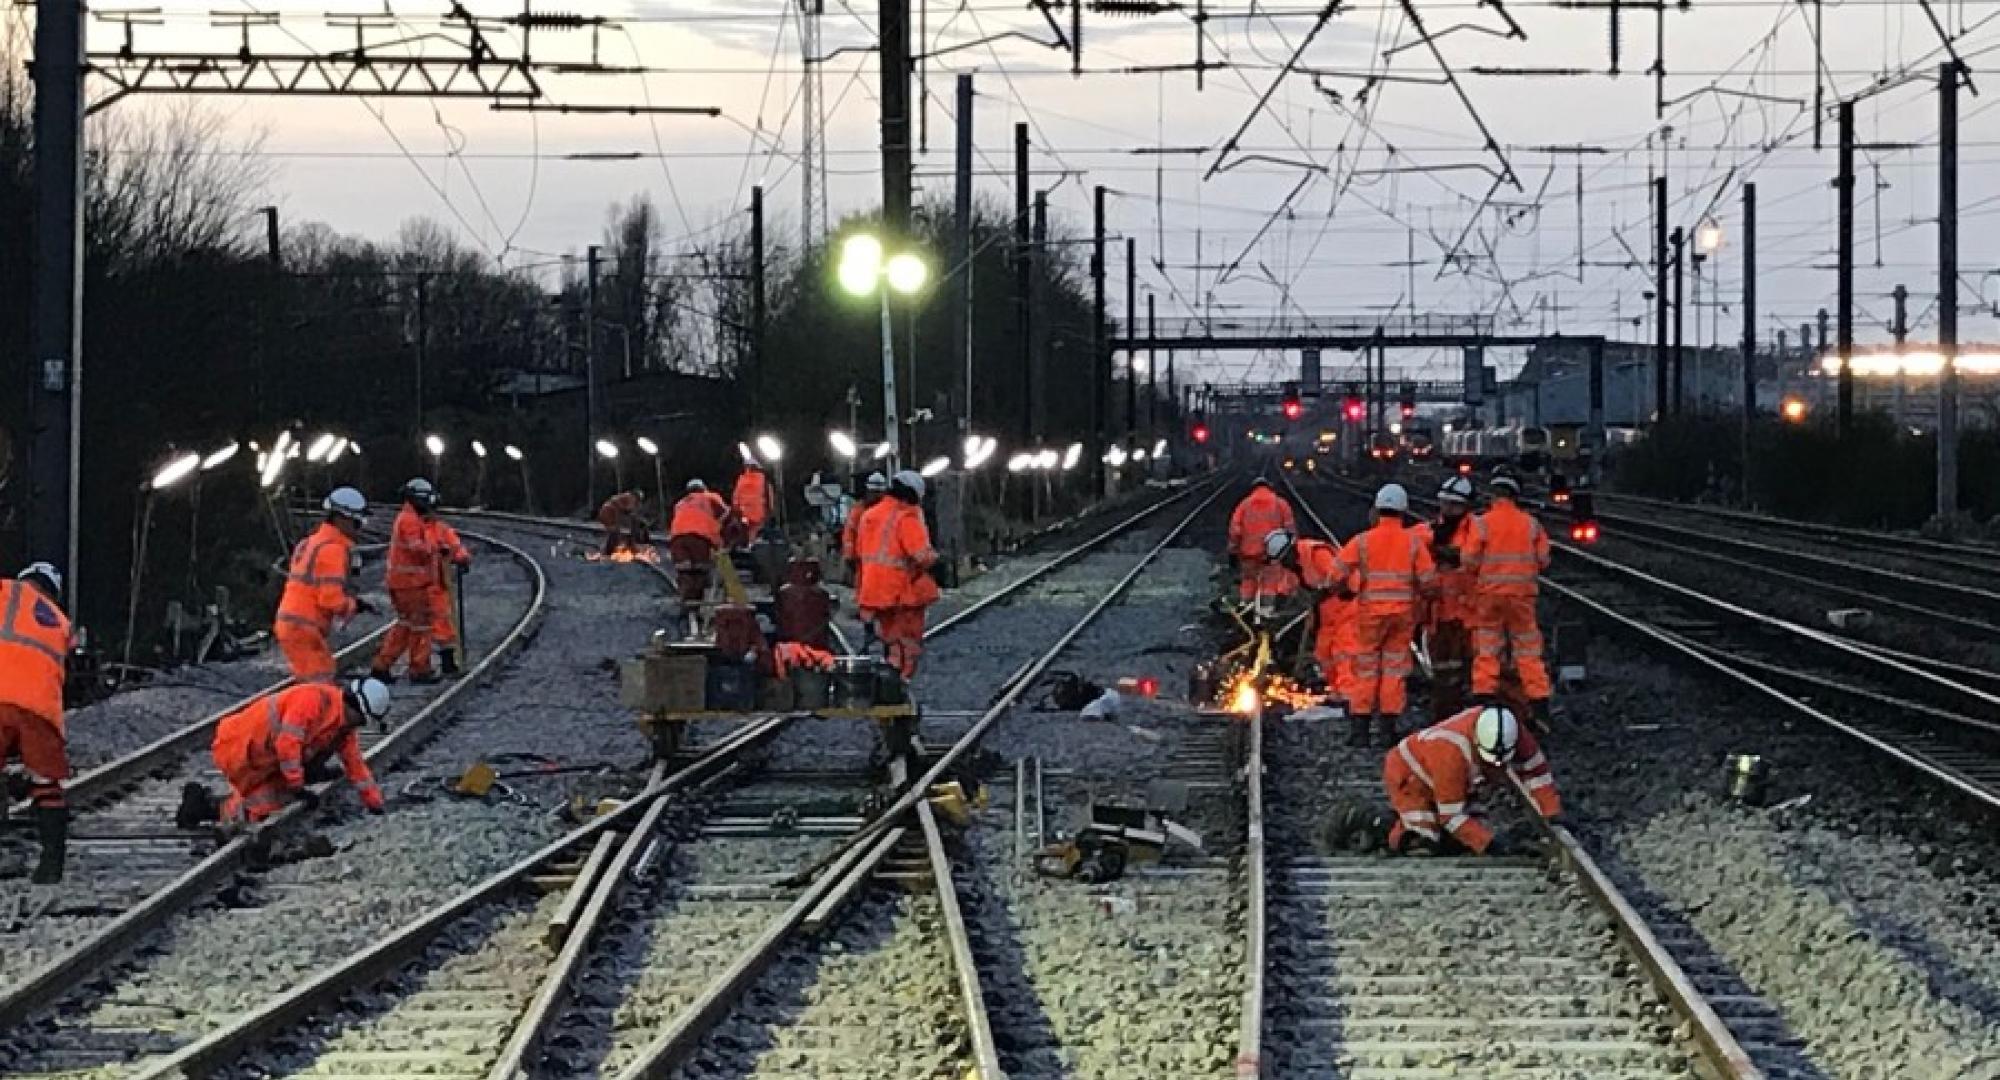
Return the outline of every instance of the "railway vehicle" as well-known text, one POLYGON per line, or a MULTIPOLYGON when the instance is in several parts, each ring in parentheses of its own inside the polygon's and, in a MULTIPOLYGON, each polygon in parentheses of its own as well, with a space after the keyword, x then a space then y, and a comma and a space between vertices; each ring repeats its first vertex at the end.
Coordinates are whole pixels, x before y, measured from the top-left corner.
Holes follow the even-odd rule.
POLYGON ((1550 458, 1550 437, 1548 429, 1535 425, 1510 425, 1498 427, 1454 430, 1444 436, 1443 452, 1447 461, 1455 465, 1468 464, 1479 470, 1506 463, 1526 471, 1537 471, 1547 466, 1550 458))

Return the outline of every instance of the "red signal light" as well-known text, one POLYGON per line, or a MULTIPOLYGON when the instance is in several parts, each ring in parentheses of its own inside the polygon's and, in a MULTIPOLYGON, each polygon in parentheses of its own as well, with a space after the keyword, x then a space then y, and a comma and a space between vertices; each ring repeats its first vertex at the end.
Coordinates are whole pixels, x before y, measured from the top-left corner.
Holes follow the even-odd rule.
POLYGON ((1360 421, 1364 415, 1364 404, 1357 398, 1347 398, 1344 407, 1344 414, 1349 421, 1360 421))
POLYGON ((1596 542, 1599 536, 1599 526, 1594 522, 1580 522, 1572 525, 1570 532, 1571 539, 1576 542, 1587 544, 1596 542))
POLYGON ((1472 464, 1468 462, 1461 462, 1457 468, 1457 472, 1461 475, 1471 475, 1473 468, 1472 464))
POLYGON ((1207 425, 1203 424, 1196 424, 1192 430, 1192 439, 1198 444, 1205 444, 1209 439, 1210 435, 1210 431, 1207 425))
POLYGON ((1141 677, 1138 682, 1138 690, 1141 696, 1151 699, 1157 696, 1158 688, 1158 680, 1152 677, 1141 677))
POLYGON ((1401 406, 1401 415, 1406 420, 1410 419, 1414 416, 1415 410, 1414 404, 1404 403, 1401 406))
POLYGON ((1282 406, 1282 413, 1287 420, 1298 420, 1303 414, 1302 404, 1297 400, 1287 399, 1282 406))

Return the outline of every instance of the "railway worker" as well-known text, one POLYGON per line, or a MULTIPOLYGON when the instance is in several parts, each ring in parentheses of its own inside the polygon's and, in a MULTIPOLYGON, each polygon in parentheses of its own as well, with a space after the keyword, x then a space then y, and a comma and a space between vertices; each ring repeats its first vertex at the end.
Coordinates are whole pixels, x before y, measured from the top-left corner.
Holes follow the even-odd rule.
POLYGON ((635 489, 615 494, 602 504, 597 514, 597 520, 606 533, 600 557, 608 560, 621 551, 635 551, 648 541, 648 532, 642 516, 647 497, 643 490, 635 489))
MULTIPOLYGON (((364 723, 381 721, 388 713, 391 695, 385 682, 372 678, 351 680, 343 686, 320 683, 293 686, 258 699, 219 721, 211 752, 231 791, 218 813, 225 827, 259 823, 286 806, 307 784, 308 774, 336 755, 348 781, 355 786, 365 809, 380 813, 386 805, 363 754, 357 731, 364 723)), ((186 827, 206 814, 191 814, 189 803, 207 798, 196 784, 183 792, 183 806, 176 822, 186 827)))
POLYGON ((385 582, 396 617, 371 667, 371 676, 385 683, 393 682, 397 660, 406 660, 407 673, 412 683, 434 683, 439 679, 432 669, 433 637, 437 623, 448 620, 433 606, 438 602, 432 590, 439 573, 439 552, 431 525, 436 503, 435 487, 420 476, 407 482, 402 489, 403 503, 392 527, 385 564, 385 582))
POLYGON ((436 557, 429 591, 431 611, 434 617, 431 638, 438 651, 441 675, 453 678, 461 674, 459 638, 459 628, 456 624, 452 592, 446 574, 457 574, 461 581, 472 565, 471 554, 456 530, 435 513, 435 497, 433 507, 426 519, 436 557))
POLYGON ((1545 735, 1549 729, 1550 680, 1543 662, 1543 639, 1537 621, 1538 576, 1550 563, 1550 540, 1538 520, 1518 507, 1519 480, 1503 466, 1490 482, 1491 506, 1478 517, 1461 552, 1462 571, 1473 579, 1473 638, 1472 693, 1489 701, 1499 694, 1503 654, 1510 653, 1531 713, 1530 724, 1545 735))
POLYGON ((1439 594, 1424 628, 1432 671, 1432 716, 1435 721, 1458 713, 1467 695, 1468 665, 1471 653, 1473 577, 1464 567, 1463 553, 1481 526, 1478 518, 1470 512, 1474 486, 1466 476, 1449 475, 1436 494, 1441 513, 1438 522, 1420 527, 1439 570, 1439 594))
POLYGON ((1398 722, 1406 706, 1406 679, 1411 666, 1410 646, 1420 607, 1436 589, 1435 564, 1421 534, 1407 527, 1408 494, 1400 484, 1390 483, 1379 489, 1374 501, 1374 525, 1350 538, 1337 554, 1335 569, 1340 588, 1355 597, 1353 679, 1348 699, 1351 725, 1349 745, 1367 746, 1371 725, 1382 748, 1395 744, 1398 722), (1356 579, 1351 589, 1347 577, 1356 579))
POLYGON ((1442 722, 1405 736, 1384 759, 1384 784, 1397 819, 1389 831, 1388 844, 1391 851, 1432 853, 1460 849, 1476 854, 1503 854, 1495 845, 1495 833, 1476 813, 1471 801, 1489 784, 1510 773, 1520 781, 1542 819, 1553 820, 1561 813, 1560 798, 1547 760, 1530 732, 1522 730, 1513 712, 1504 706, 1473 706, 1442 722))
POLYGON ((1277 493, 1267 479, 1260 477, 1254 481, 1251 491, 1234 509, 1228 527, 1229 554, 1239 567, 1239 598, 1251 602, 1262 596, 1284 597, 1290 594, 1297 585, 1290 571, 1266 561, 1264 541, 1270 533, 1279 528, 1296 535, 1297 527, 1293 507, 1277 493))
POLYGON ((684 496, 675 504, 668 530, 668 551, 676 569, 681 601, 684 607, 701 603, 706 596, 715 552, 722 546, 724 526, 732 518, 730 509, 720 496, 710 491, 700 478, 687 481, 684 496))
POLYGON ((351 587, 352 547, 367 519, 367 504, 360 492, 350 486, 334 489, 322 502, 326 517, 322 524, 293 549, 272 633, 288 663, 293 677, 302 682, 332 682, 338 667, 329 639, 336 625, 344 623, 358 613, 374 611, 373 605, 353 595, 351 587))
POLYGON ((760 536, 764 526, 771 516, 771 496, 768 478, 757 462, 747 462, 738 477, 732 490, 731 505, 743 526, 746 543, 753 542, 760 536))
POLYGON ((908 679, 914 679, 922 652, 925 610, 940 597, 939 589, 929 574, 939 558, 929 536, 922 509, 926 483, 917 471, 903 470, 891 476, 888 496, 864 513, 856 535, 861 562, 856 602, 863 620, 871 624, 884 645, 887 659, 908 679))
POLYGON ((1295 574, 1301 585, 1315 600, 1314 658, 1331 693, 1345 704, 1353 686, 1354 614, 1352 575, 1344 578, 1339 573, 1337 547, 1327 542, 1295 538, 1288 530, 1274 530, 1266 539, 1266 558, 1295 574))
POLYGON ((52 564, 37 561, 24 568, 13 581, 0 581, 0 765, 18 758, 26 772, 41 852, 31 880, 36 885, 60 884, 64 874, 69 816, 63 785, 70 773, 66 752, 63 694, 72 642, 70 620, 60 605, 62 575, 52 564))
POLYGON ((887 495, 889 484, 887 477, 879 471, 870 473, 865 480, 860 502, 850 507, 842 531, 841 551, 849 572, 849 582, 858 585, 860 561, 858 542, 858 532, 861 520, 867 509, 873 507, 887 495))

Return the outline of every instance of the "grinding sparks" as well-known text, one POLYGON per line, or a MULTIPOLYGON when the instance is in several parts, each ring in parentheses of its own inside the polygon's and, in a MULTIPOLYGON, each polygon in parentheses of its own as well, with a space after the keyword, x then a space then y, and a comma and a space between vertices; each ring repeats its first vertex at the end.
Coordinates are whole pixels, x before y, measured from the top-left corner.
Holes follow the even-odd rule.
POLYGON ((1229 696, 1227 708, 1229 712, 1241 716, 1252 716, 1260 709, 1260 699, 1254 680, 1246 675, 1239 678, 1229 696))
POLYGON ((649 545, 633 549, 619 549, 607 557, 598 552, 587 552, 584 557, 586 561, 623 563, 642 562, 657 565, 662 561, 658 552, 654 547, 649 545))

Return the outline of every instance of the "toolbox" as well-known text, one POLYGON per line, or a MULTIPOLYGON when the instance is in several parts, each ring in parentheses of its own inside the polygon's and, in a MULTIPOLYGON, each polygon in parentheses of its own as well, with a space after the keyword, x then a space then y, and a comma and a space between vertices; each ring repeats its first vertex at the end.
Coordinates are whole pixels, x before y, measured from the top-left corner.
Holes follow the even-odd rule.
POLYGON ((832 702, 832 676, 830 672, 806 668, 793 671, 790 675, 794 698, 794 707, 798 709, 817 709, 827 707, 832 702))
POLYGON ((789 678, 764 678, 759 680, 758 707, 762 711, 781 712, 792 712, 796 707, 796 698, 795 685, 789 678))
POLYGON ((695 710, 702 708, 707 696, 707 671, 709 662, 705 651, 678 649, 650 649, 641 656, 621 662, 621 703, 626 707, 649 712, 695 710))

